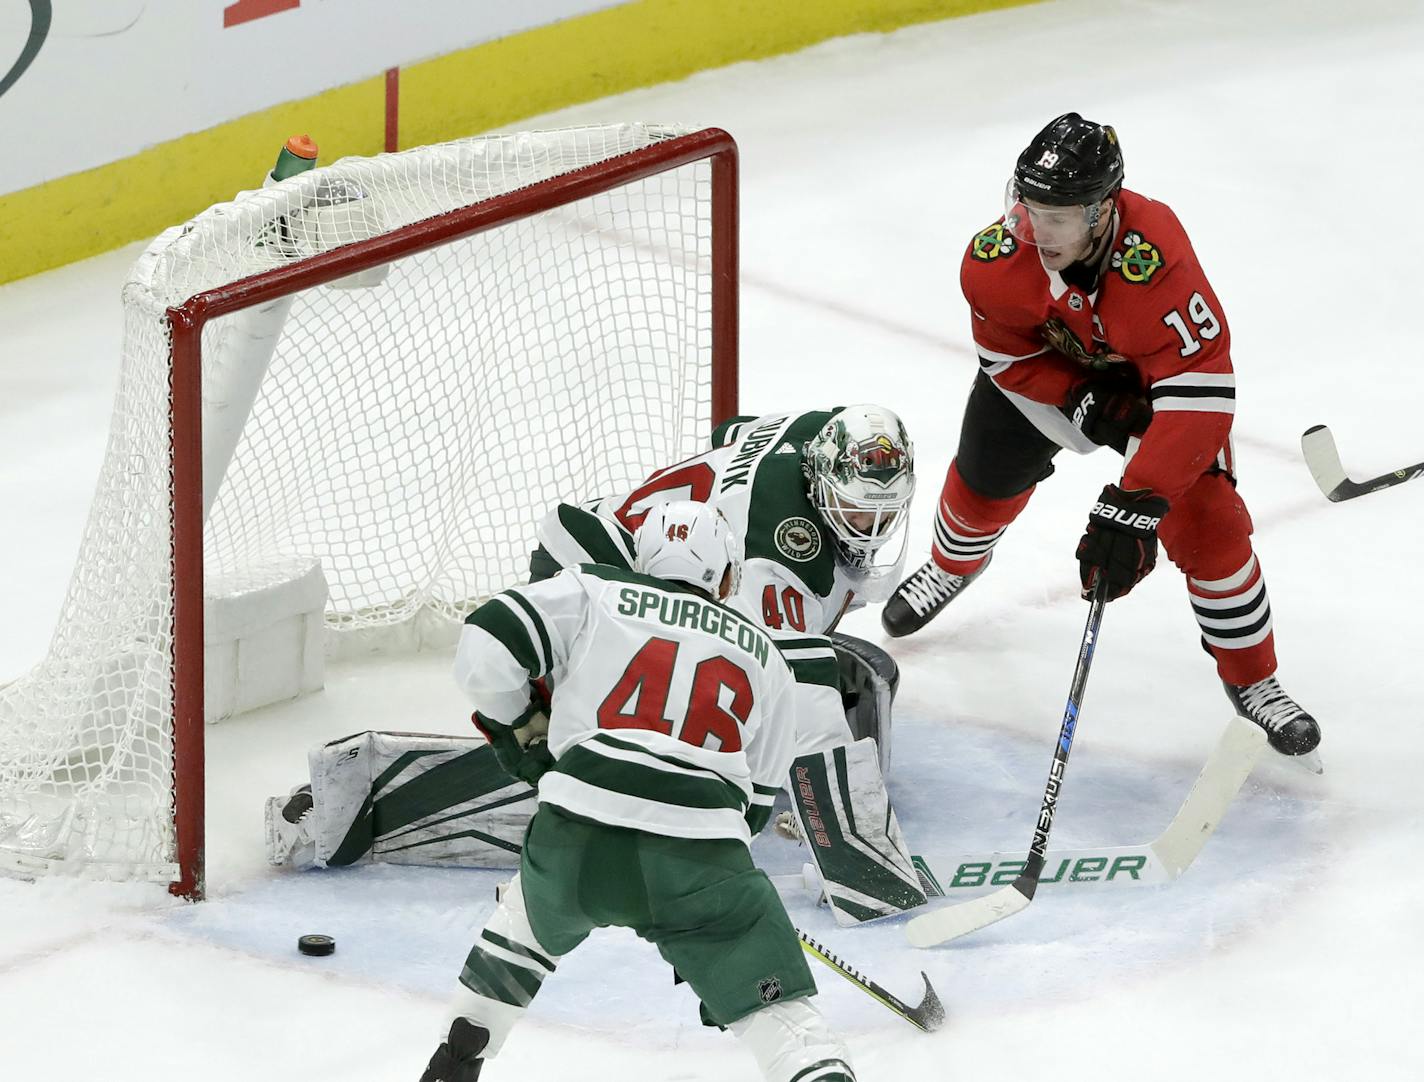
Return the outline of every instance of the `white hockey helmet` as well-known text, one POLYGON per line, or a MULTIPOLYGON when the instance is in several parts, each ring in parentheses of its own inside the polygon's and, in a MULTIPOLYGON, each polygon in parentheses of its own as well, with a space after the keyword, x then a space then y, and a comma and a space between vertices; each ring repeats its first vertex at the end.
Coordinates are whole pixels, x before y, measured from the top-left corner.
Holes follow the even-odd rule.
POLYGON ((635 533, 635 567, 644 574, 689 584, 720 600, 736 593, 740 583, 743 546, 721 511, 712 505, 688 501, 670 501, 653 507, 635 533), (725 579, 731 584, 725 592, 720 589, 725 579))
POLYGON ((806 447, 805 460, 811 499, 831 530, 842 562, 860 582, 861 594, 874 601, 875 585, 894 585, 908 537, 908 511, 914 490, 913 447, 900 418, 891 410, 871 404, 859 404, 838 409, 806 447))

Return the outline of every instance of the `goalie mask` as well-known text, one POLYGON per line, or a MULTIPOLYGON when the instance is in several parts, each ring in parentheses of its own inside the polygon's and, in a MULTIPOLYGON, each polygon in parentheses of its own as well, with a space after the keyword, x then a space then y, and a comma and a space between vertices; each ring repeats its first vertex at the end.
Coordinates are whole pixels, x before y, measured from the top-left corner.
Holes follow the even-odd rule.
POLYGON ((634 535, 635 565, 640 572, 654 577, 681 582, 697 588, 720 600, 735 594, 740 584, 743 546, 722 512, 711 505, 687 501, 669 501, 651 509, 634 535), (729 587, 724 593, 720 586, 730 569, 729 587))
POLYGON ((858 582, 857 589, 867 601, 881 600, 880 595, 895 585, 908 536, 907 515, 914 489, 913 449, 902 422, 893 411, 874 405, 853 405, 838 410, 807 445, 805 459, 811 499, 832 532, 840 561, 858 582))

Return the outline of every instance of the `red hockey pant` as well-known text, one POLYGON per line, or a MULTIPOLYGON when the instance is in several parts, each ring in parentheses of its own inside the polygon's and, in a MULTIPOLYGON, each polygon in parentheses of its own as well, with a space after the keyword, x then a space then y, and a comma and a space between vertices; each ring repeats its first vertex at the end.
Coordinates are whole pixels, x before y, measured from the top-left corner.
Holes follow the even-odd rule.
MULTIPOLYGON (((1215 469, 1202 474, 1186 492, 1176 498, 1157 531, 1168 558, 1186 575, 1188 595, 1206 647, 1214 658, 1223 681, 1244 686, 1270 676, 1276 669, 1271 610, 1262 573, 1250 541, 1253 528, 1248 510, 1228 475, 1215 469)), ((945 571, 963 575, 979 568, 1009 525, 1028 504, 1037 482, 1049 476, 1058 446, 1042 435, 982 374, 970 396, 957 455, 949 468, 937 507, 933 559, 945 571)))

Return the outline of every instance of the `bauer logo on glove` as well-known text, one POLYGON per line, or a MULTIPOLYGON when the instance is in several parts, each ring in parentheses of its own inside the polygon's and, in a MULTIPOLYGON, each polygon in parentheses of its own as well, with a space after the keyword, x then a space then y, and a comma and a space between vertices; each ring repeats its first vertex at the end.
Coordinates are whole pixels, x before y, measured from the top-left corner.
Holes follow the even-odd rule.
POLYGON ((1092 514, 1104 518, 1109 519, 1126 529, 1136 531, 1156 530, 1160 524, 1161 516, 1152 516, 1140 513, 1135 514, 1131 511, 1100 500, 1092 509, 1092 514))

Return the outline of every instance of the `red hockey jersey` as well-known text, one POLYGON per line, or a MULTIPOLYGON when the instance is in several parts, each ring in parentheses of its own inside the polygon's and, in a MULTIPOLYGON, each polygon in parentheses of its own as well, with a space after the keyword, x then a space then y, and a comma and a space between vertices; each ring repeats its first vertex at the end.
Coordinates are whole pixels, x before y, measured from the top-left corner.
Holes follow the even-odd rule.
POLYGON ((1170 500, 1185 491, 1214 462, 1230 470, 1229 439, 1235 396, 1227 321, 1180 223, 1168 206, 1124 189, 1117 202, 1112 242, 1094 292, 1086 293, 1044 268, 1032 246, 1018 243, 1001 220, 972 239, 961 266, 961 284, 972 311, 973 335, 982 366, 1032 423, 1056 442, 1082 452, 1093 449, 1058 409, 1081 382, 1092 377, 1094 365, 1130 364, 1152 403, 1154 418, 1123 473, 1123 489, 1150 489, 1170 500))

